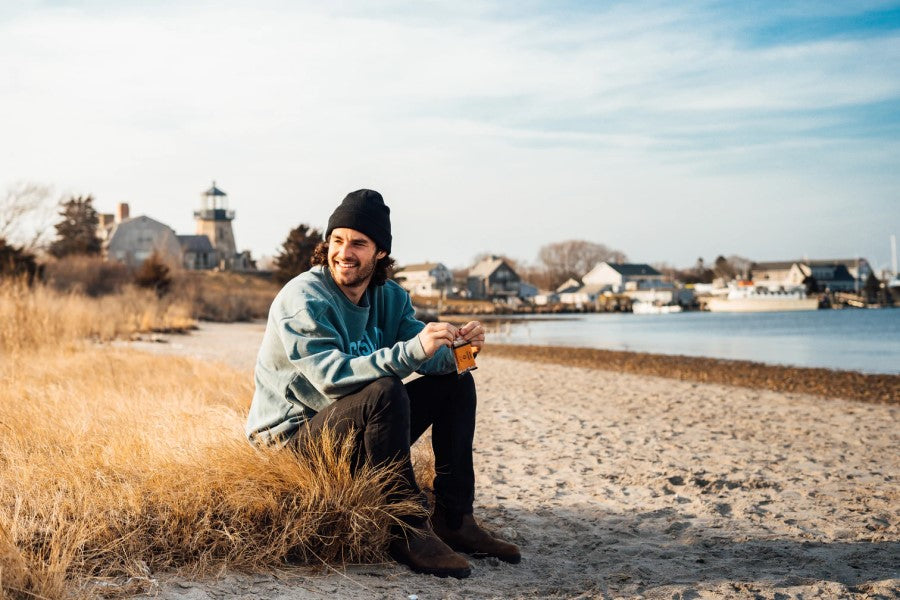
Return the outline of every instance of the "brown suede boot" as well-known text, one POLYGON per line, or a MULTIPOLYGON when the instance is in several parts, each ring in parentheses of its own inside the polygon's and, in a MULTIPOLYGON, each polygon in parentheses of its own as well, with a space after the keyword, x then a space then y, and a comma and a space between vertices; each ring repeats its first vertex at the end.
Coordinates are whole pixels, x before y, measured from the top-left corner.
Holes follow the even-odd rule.
POLYGON ((464 514, 461 518, 461 525, 457 528, 451 528, 448 522, 447 514, 441 506, 437 505, 431 518, 431 522, 435 533, 454 550, 466 553, 476 557, 492 556, 509 563, 516 564, 520 562, 521 555, 517 545, 498 539, 483 529, 477 522, 472 514, 464 514))
POLYGON ((455 552, 436 536, 430 524, 426 521, 423 529, 409 530, 399 534, 390 542, 389 553, 396 561, 407 565, 416 573, 430 574, 441 577, 467 578, 471 573, 471 566, 466 558, 455 552))

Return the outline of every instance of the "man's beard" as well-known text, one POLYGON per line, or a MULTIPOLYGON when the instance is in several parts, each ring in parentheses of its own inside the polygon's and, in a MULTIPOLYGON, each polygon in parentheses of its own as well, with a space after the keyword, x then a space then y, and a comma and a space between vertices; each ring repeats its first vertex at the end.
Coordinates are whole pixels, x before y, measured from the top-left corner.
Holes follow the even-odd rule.
POLYGON ((371 262, 365 263, 360 261, 353 274, 343 274, 335 265, 335 259, 330 258, 328 263, 330 272, 334 281, 343 286, 350 288, 356 287, 366 282, 373 274, 377 264, 377 259, 373 256, 371 262))

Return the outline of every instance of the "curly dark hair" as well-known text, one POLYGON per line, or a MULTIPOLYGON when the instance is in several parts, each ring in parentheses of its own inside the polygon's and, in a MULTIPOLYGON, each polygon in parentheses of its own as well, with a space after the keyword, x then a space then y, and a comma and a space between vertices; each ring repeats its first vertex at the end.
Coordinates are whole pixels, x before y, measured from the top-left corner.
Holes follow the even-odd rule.
MULTIPOLYGON (((389 255, 377 260, 371 281, 369 286, 382 286, 392 277, 394 268, 396 263, 395 259, 389 255)), ((315 248, 310 262, 314 266, 320 265, 328 270, 328 241, 322 241, 315 248)))

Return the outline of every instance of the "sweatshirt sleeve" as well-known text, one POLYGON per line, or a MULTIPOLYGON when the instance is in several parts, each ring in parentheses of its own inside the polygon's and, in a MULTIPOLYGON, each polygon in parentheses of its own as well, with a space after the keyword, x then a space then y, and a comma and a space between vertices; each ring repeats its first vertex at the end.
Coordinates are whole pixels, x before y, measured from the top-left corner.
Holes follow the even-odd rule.
POLYGON ((337 399, 355 391, 364 385, 378 378, 388 376, 406 377, 411 374, 425 362, 427 357, 417 337, 397 342, 393 346, 379 349, 366 356, 355 357, 342 351, 341 338, 335 327, 320 315, 314 315, 307 307, 294 315, 281 320, 278 333, 288 359, 302 376, 326 397, 337 399))
MULTIPOLYGON (((435 375, 451 373, 456 371, 456 364, 450 349, 446 347, 442 347, 430 358, 424 361, 415 371, 421 374, 426 375, 435 375)), ((398 330, 398 340, 405 340, 418 341, 417 335, 425 327, 424 323, 415 318, 415 312, 407 295, 398 330)))

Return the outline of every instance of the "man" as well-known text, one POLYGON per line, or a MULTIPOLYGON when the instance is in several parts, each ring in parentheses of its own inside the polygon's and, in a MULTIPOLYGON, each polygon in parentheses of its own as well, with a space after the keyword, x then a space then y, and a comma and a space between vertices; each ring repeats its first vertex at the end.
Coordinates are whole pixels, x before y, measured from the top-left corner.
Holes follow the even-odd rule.
POLYGON ((288 282, 273 301, 255 371, 256 388, 245 431, 253 442, 299 443, 328 426, 341 435, 355 433, 354 469, 367 462, 376 465, 397 461, 401 470, 400 497, 410 497, 425 505, 426 501, 413 475, 409 446, 431 425, 435 464, 435 509, 429 520, 412 514, 403 519, 415 533, 398 532, 390 546, 390 554, 416 571, 442 576, 467 577, 471 570, 467 559, 456 551, 518 563, 520 556, 517 546, 495 538, 480 527, 473 517, 474 479, 472 460, 476 399, 474 381, 470 373, 458 376, 450 347, 456 339, 468 340, 478 350, 484 345, 484 327, 475 320, 460 328, 448 323, 423 323, 415 319, 408 293, 386 276, 392 264, 390 212, 379 193, 364 189, 348 194, 330 217, 324 241, 316 249, 313 268, 288 282), (401 380, 415 372, 424 375, 404 385, 401 380))

